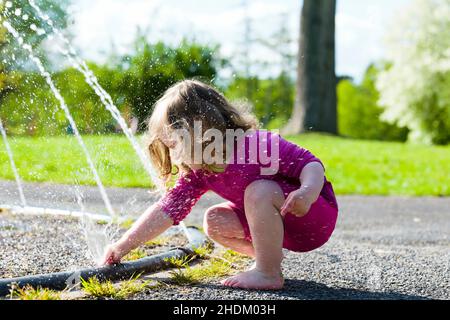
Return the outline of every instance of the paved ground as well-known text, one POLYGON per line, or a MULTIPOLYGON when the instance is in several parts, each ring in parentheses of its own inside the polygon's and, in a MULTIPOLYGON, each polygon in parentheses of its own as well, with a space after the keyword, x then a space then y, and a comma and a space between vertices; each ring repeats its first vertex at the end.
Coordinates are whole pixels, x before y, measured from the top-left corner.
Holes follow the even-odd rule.
MULTIPOLYGON (((278 292, 253 292, 220 288, 218 281, 201 285, 171 289, 163 289, 142 294, 135 298, 156 299, 431 299, 450 299, 450 198, 365 197, 357 196, 340 196, 338 200, 340 207, 340 217, 336 231, 330 242, 322 248, 311 253, 301 254, 288 253, 283 265, 286 281, 285 290, 278 292)), ((74 209, 79 209, 73 187, 44 184, 26 184, 25 193, 30 205, 74 209)), ((137 214, 156 199, 141 189, 107 189, 115 209, 122 214, 137 214)), ((187 220, 188 224, 200 224, 204 209, 222 200, 214 194, 208 194, 203 197, 187 220)), ((97 188, 83 187, 84 203, 88 211, 104 213, 97 188)), ((1 181, 0 186, 0 203, 17 204, 18 198, 14 183, 1 181)))

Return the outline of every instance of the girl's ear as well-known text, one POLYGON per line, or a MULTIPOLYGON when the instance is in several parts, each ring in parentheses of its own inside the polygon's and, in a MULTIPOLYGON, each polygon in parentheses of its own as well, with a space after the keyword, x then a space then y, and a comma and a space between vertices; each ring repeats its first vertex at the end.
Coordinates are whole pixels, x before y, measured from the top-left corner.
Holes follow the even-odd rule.
POLYGON ((172 171, 171 173, 172 175, 176 175, 179 174, 180 170, 179 166, 174 164, 172 167, 172 171), (175 171, 173 170, 174 168, 175 170, 175 171))

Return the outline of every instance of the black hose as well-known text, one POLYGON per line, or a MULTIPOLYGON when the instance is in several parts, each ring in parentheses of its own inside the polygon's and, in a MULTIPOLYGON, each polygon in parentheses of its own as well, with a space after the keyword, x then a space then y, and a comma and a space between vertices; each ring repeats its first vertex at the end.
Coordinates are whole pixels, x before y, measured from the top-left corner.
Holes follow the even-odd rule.
POLYGON ((0 296, 5 296, 9 294, 12 286, 20 288, 27 286, 35 288, 39 287, 56 290, 63 290, 79 283, 81 279, 87 280, 92 277, 96 277, 101 281, 109 280, 114 281, 127 280, 136 275, 152 273, 172 267, 172 265, 165 259, 172 258, 181 258, 194 255, 194 249, 202 246, 206 244, 208 240, 202 232, 195 228, 189 226, 190 242, 186 247, 173 249, 165 253, 154 255, 133 261, 120 263, 116 265, 84 269, 76 271, 70 271, 12 278, 4 279, 0 279, 0 296))

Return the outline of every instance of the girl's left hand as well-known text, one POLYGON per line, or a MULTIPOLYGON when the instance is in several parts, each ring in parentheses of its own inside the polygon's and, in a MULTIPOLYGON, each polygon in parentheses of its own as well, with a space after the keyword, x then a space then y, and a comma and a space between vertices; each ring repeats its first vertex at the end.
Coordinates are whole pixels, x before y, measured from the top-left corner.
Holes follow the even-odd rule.
POLYGON ((287 213, 291 213, 297 217, 304 217, 309 211, 314 201, 312 201, 311 197, 302 190, 301 189, 293 192, 289 194, 282 207, 280 213, 284 218, 287 213))

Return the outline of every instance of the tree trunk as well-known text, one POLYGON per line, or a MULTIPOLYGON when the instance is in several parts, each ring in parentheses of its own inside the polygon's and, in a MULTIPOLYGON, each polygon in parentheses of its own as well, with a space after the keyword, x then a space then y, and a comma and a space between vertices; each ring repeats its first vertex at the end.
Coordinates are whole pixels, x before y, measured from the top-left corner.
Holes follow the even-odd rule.
POLYGON ((298 58, 297 91, 293 113, 288 125, 283 129, 283 134, 296 134, 308 131, 324 132, 337 134, 337 106, 335 60, 335 26, 336 0, 304 0, 301 16, 299 49, 298 58))

